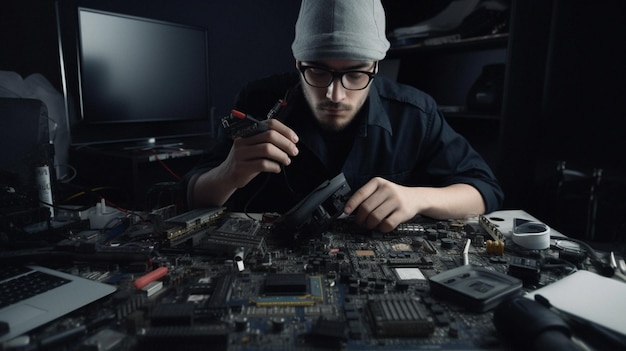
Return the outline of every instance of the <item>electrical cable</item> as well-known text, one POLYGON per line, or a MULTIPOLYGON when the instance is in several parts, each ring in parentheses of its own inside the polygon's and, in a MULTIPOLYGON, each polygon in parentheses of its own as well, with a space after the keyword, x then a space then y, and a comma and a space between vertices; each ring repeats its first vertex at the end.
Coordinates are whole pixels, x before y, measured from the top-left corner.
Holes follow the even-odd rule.
POLYGON ((550 239, 553 240, 559 240, 570 241, 580 245, 581 248, 585 250, 589 257, 593 266, 597 269, 599 274, 608 277, 612 277, 615 273, 615 268, 611 267, 610 263, 604 262, 603 258, 599 255, 597 251, 584 241, 569 237, 557 236, 551 236, 550 239))
MULTIPOLYGON (((275 118, 280 120, 282 119, 278 118, 284 114, 284 109, 279 109, 279 106, 288 106, 289 96, 291 92, 294 88, 287 90, 284 96, 267 114, 267 119, 271 118, 275 118)), ((272 173, 267 173, 265 179, 257 189, 248 200, 244 206, 243 212, 249 219, 257 220, 251 216, 248 211, 249 206, 256 198, 266 186, 272 173)), ((295 195, 295 192, 291 186, 287 178, 286 169, 284 165, 280 165, 281 169, 287 188, 291 194, 291 195, 295 195)), ((297 86, 295 87, 299 86, 299 82, 297 86)))
MULTIPOLYGON (((181 177, 172 170, 167 165, 163 160, 158 157, 156 157, 156 159, 163 168, 174 177, 177 181, 181 181, 182 179, 182 177, 181 177)), ((157 151, 153 150, 154 155, 158 155, 157 151)))
POLYGON ((256 219, 252 217, 249 213, 248 208, 251 203, 252 203, 265 187, 267 184, 271 176, 272 175, 268 173, 265 178, 263 182, 257 189, 255 193, 253 193, 244 206, 243 211, 246 216, 251 219, 256 220, 256 219))
POLYGON ((541 267, 543 269, 554 269, 561 268, 568 269, 571 271, 567 274, 575 273, 578 269, 578 267, 574 264, 573 263, 563 259, 550 257, 547 257, 543 259, 541 267))
MULTIPOLYGON (((102 190, 122 190, 124 189, 118 187, 104 186, 100 186, 102 187, 97 187, 89 189, 88 190, 79 192, 72 195, 63 200, 63 202, 67 202, 81 196, 87 195, 89 193, 95 193, 102 190)), ((101 196, 96 194, 96 195, 100 200, 101 196)))
POLYGON ((60 167, 64 167, 72 171, 72 173, 70 176, 66 175, 65 175, 59 179, 59 182, 64 183, 69 183, 77 177, 78 173, 77 169, 74 167, 68 164, 64 164, 66 165, 56 165, 54 166, 60 167))

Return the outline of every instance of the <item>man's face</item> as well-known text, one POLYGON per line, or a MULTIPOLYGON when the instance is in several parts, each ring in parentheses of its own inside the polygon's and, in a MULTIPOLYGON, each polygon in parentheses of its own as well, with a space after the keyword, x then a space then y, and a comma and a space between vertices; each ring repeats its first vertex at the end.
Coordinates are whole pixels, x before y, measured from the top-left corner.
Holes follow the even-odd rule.
MULTIPOLYGON (((352 83, 354 79, 360 79, 369 82, 370 78, 365 75, 346 73, 341 79, 337 76, 333 77, 329 86, 325 87, 316 87, 312 86, 306 82, 303 75, 301 75, 303 89, 305 97, 311 108, 316 119, 322 128, 331 131, 340 131, 349 125, 363 105, 367 98, 371 84, 368 84, 366 88, 361 90, 349 90, 345 88, 341 81, 348 86, 352 83)), ((325 60, 313 62, 296 61, 296 65, 299 70, 303 67, 315 67, 305 74, 315 77, 319 73, 321 75, 325 74, 324 70, 335 72, 360 71, 375 73, 376 67, 375 62, 369 61, 335 60, 325 60), (318 72, 314 68, 323 69, 318 72)), ((356 84, 362 84, 358 80, 356 84)))

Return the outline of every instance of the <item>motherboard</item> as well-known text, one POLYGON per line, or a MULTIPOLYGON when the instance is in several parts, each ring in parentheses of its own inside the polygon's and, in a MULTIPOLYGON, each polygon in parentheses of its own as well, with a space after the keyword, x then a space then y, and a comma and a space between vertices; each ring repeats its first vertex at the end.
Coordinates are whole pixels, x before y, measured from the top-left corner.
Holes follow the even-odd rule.
MULTIPOLYGON (((550 248, 538 250, 521 247, 501 235, 499 219, 488 216, 444 221, 418 217, 388 233, 365 230, 355 225, 350 217, 335 219, 323 232, 298 237, 272 231, 276 214, 229 213, 223 208, 208 208, 168 217, 164 213, 122 220, 114 227, 97 231, 79 231, 58 243, 54 248, 71 254, 72 259, 42 262, 64 271, 116 286, 115 294, 30 333, 30 350, 40 340, 50 340, 78 326, 86 326, 81 334, 57 340, 51 349, 68 350, 318 350, 501 350, 511 349, 500 337, 493 323, 493 308, 504 299, 548 285, 579 269, 595 269, 586 250, 567 240, 551 239, 550 248)), ((21 349, 13 344, 9 349, 21 349)))

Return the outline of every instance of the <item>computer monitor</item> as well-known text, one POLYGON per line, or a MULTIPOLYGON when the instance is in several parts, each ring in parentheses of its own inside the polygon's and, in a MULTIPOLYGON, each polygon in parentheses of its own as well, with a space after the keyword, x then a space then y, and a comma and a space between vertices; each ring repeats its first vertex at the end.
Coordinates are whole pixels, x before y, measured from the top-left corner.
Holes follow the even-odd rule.
POLYGON ((74 37, 76 48, 66 42, 60 46, 66 69, 68 104, 72 102, 75 112, 70 119, 71 144, 78 145, 130 142, 152 142, 156 139, 165 139, 210 133, 210 105, 207 34, 206 28, 81 7, 77 7, 74 37))

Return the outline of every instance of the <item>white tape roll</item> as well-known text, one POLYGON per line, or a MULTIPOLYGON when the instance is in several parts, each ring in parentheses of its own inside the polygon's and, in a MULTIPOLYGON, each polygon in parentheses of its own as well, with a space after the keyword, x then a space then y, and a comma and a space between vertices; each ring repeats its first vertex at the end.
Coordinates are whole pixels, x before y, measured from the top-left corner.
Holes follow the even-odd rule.
POLYGON ((547 249, 550 245, 550 229, 546 224, 539 222, 516 218, 515 217, 513 226, 512 237, 513 242, 523 247, 530 249, 547 249))

